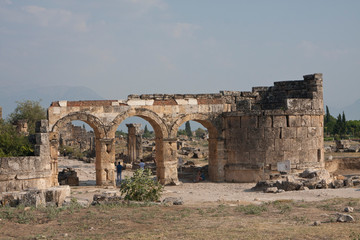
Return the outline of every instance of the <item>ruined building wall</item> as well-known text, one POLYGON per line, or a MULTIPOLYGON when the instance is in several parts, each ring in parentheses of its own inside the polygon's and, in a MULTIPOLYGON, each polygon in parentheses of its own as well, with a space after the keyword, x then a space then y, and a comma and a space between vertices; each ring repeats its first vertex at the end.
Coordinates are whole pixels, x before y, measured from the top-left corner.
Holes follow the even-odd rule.
POLYGON ((300 170, 308 167, 319 168, 324 167, 323 144, 323 99, 322 74, 304 75, 304 80, 298 81, 275 82, 273 87, 267 87, 253 88, 253 92, 237 93, 236 99, 237 111, 226 113, 224 117, 227 163, 225 167, 225 181, 250 182, 266 178, 266 174, 277 169, 277 163, 290 159, 292 171, 300 170))
POLYGON ((43 120, 37 124, 36 143, 35 149, 35 156, 19 157, 8 157, 0 158, 0 192, 17 191, 33 188, 44 189, 57 185, 57 183, 54 179, 53 174, 53 170, 51 165, 50 150, 48 132, 48 120, 43 120))

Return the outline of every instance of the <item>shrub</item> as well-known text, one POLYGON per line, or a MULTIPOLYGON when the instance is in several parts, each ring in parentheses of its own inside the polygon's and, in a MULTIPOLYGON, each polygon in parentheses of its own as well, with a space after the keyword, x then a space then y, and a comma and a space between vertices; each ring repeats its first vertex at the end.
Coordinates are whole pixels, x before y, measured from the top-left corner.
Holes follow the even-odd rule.
POLYGON ((151 178, 151 173, 150 169, 137 169, 131 178, 128 178, 121 183, 120 188, 121 195, 125 195, 125 200, 146 201, 159 201, 160 197, 163 190, 163 186, 158 182, 151 178))

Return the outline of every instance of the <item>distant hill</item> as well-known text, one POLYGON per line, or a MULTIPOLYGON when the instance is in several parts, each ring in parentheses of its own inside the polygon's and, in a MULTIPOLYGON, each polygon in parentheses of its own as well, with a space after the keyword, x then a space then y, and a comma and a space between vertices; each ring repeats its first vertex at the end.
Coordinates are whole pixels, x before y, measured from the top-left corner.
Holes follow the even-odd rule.
POLYGON ((328 106, 329 108, 330 114, 336 118, 340 112, 341 115, 343 111, 344 112, 346 117, 346 120, 360 120, 360 99, 359 99, 352 104, 341 108, 334 108, 330 106, 328 106))
POLYGON ((94 91, 89 88, 80 86, 79 87, 57 86, 50 86, 46 87, 36 87, 28 88, 30 87, 20 89, 16 87, 6 87, 0 89, 0 105, 3 109, 3 118, 5 118, 14 111, 17 105, 16 101, 20 101, 29 100, 37 101, 41 100, 41 104, 44 108, 48 108, 53 101, 64 100, 104 100, 104 98, 99 95, 94 91))

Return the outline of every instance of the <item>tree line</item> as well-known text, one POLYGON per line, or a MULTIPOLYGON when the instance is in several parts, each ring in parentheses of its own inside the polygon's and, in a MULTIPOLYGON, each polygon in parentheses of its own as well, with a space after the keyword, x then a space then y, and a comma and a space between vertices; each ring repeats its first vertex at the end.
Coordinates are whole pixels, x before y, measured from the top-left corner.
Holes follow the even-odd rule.
POLYGON ((346 118, 345 113, 339 114, 336 118, 331 115, 328 106, 326 106, 326 111, 324 117, 324 136, 336 139, 353 138, 360 138, 360 120, 351 120, 347 121, 346 118))

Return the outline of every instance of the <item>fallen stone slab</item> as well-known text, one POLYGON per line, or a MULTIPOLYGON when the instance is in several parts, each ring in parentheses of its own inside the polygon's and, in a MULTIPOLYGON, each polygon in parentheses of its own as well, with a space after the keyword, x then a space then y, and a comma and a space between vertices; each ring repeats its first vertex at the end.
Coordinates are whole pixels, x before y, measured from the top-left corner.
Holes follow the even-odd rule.
POLYGON ((353 222, 355 221, 354 217, 348 214, 344 214, 338 213, 337 222, 353 222))
POLYGON ((166 198, 162 201, 163 204, 168 205, 183 205, 183 201, 182 198, 168 197, 166 198))

